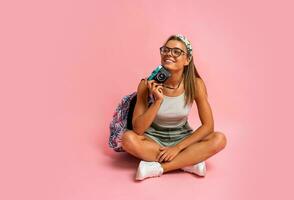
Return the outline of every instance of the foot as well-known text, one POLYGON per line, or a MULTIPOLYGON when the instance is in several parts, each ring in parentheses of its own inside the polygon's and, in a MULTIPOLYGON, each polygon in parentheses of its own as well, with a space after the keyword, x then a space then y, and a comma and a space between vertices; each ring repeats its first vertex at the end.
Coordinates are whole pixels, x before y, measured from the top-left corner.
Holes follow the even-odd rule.
POLYGON ((142 160, 139 164, 136 175, 136 180, 142 180, 146 178, 154 177, 158 177, 162 175, 163 173, 163 168, 162 168, 160 163, 158 162, 150 162, 144 161, 142 160))
POLYGON ((193 173, 199 176, 205 176, 206 174, 206 165, 204 161, 200 162, 194 165, 181 168, 184 171, 188 172, 193 173))

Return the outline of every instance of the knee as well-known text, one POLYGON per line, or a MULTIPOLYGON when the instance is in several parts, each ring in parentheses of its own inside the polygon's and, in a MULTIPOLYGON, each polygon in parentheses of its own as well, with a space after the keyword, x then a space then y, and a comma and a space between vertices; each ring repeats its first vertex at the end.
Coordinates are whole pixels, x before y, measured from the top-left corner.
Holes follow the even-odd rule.
POLYGON ((224 149, 227 144, 227 140, 225 134, 221 132, 214 132, 215 135, 214 136, 212 142, 212 148, 215 153, 216 153, 224 149))
POLYGON ((129 149, 129 148, 134 146, 136 142, 136 136, 134 132, 129 130, 130 131, 126 131, 125 134, 124 132, 121 138, 121 144, 124 149, 129 149))

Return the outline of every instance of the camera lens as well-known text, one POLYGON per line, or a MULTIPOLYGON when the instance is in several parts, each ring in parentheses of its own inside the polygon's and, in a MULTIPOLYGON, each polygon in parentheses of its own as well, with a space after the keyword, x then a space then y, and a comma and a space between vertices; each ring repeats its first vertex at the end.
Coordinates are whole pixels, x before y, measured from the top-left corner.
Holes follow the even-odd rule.
POLYGON ((158 75, 157 73, 157 77, 158 81, 163 82, 165 79, 166 78, 164 74, 163 73, 159 73, 158 75))

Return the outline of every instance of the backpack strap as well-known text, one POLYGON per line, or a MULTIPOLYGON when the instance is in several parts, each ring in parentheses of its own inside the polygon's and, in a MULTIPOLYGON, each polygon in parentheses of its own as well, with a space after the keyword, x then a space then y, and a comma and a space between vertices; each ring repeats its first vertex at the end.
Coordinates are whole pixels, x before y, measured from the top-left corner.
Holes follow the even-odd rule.
MULTIPOLYGON (((137 99, 137 93, 131 100, 128 113, 127 122, 127 127, 130 131, 131 130, 133 129, 132 124, 132 120, 133 114, 137 99)), ((152 106, 151 105, 154 101, 154 97, 150 95, 149 89, 148 92, 147 99, 148 107, 152 106)), ((143 78, 142 78, 141 81, 145 79, 143 78)))
MULTIPOLYGON (((153 101, 154 101, 154 97, 150 95, 150 91, 148 89, 148 95, 147 93, 148 101, 148 102, 153 101)), ((146 78, 142 78, 141 81, 147 79, 147 76, 146 78)))

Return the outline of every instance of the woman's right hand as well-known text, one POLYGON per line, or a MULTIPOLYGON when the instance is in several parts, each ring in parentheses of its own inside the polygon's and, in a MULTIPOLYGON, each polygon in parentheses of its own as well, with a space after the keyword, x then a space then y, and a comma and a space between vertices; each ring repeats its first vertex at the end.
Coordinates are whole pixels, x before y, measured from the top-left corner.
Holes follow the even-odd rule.
POLYGON ((158 83, 154 81, 156 80, 152 80, 148 81, 149 80, 145 79, 145 84, 146 82, 150 93, 154 95, 155 101, 162 101, 164 96, 163 95, 163 87, 161 83, 158 83))

